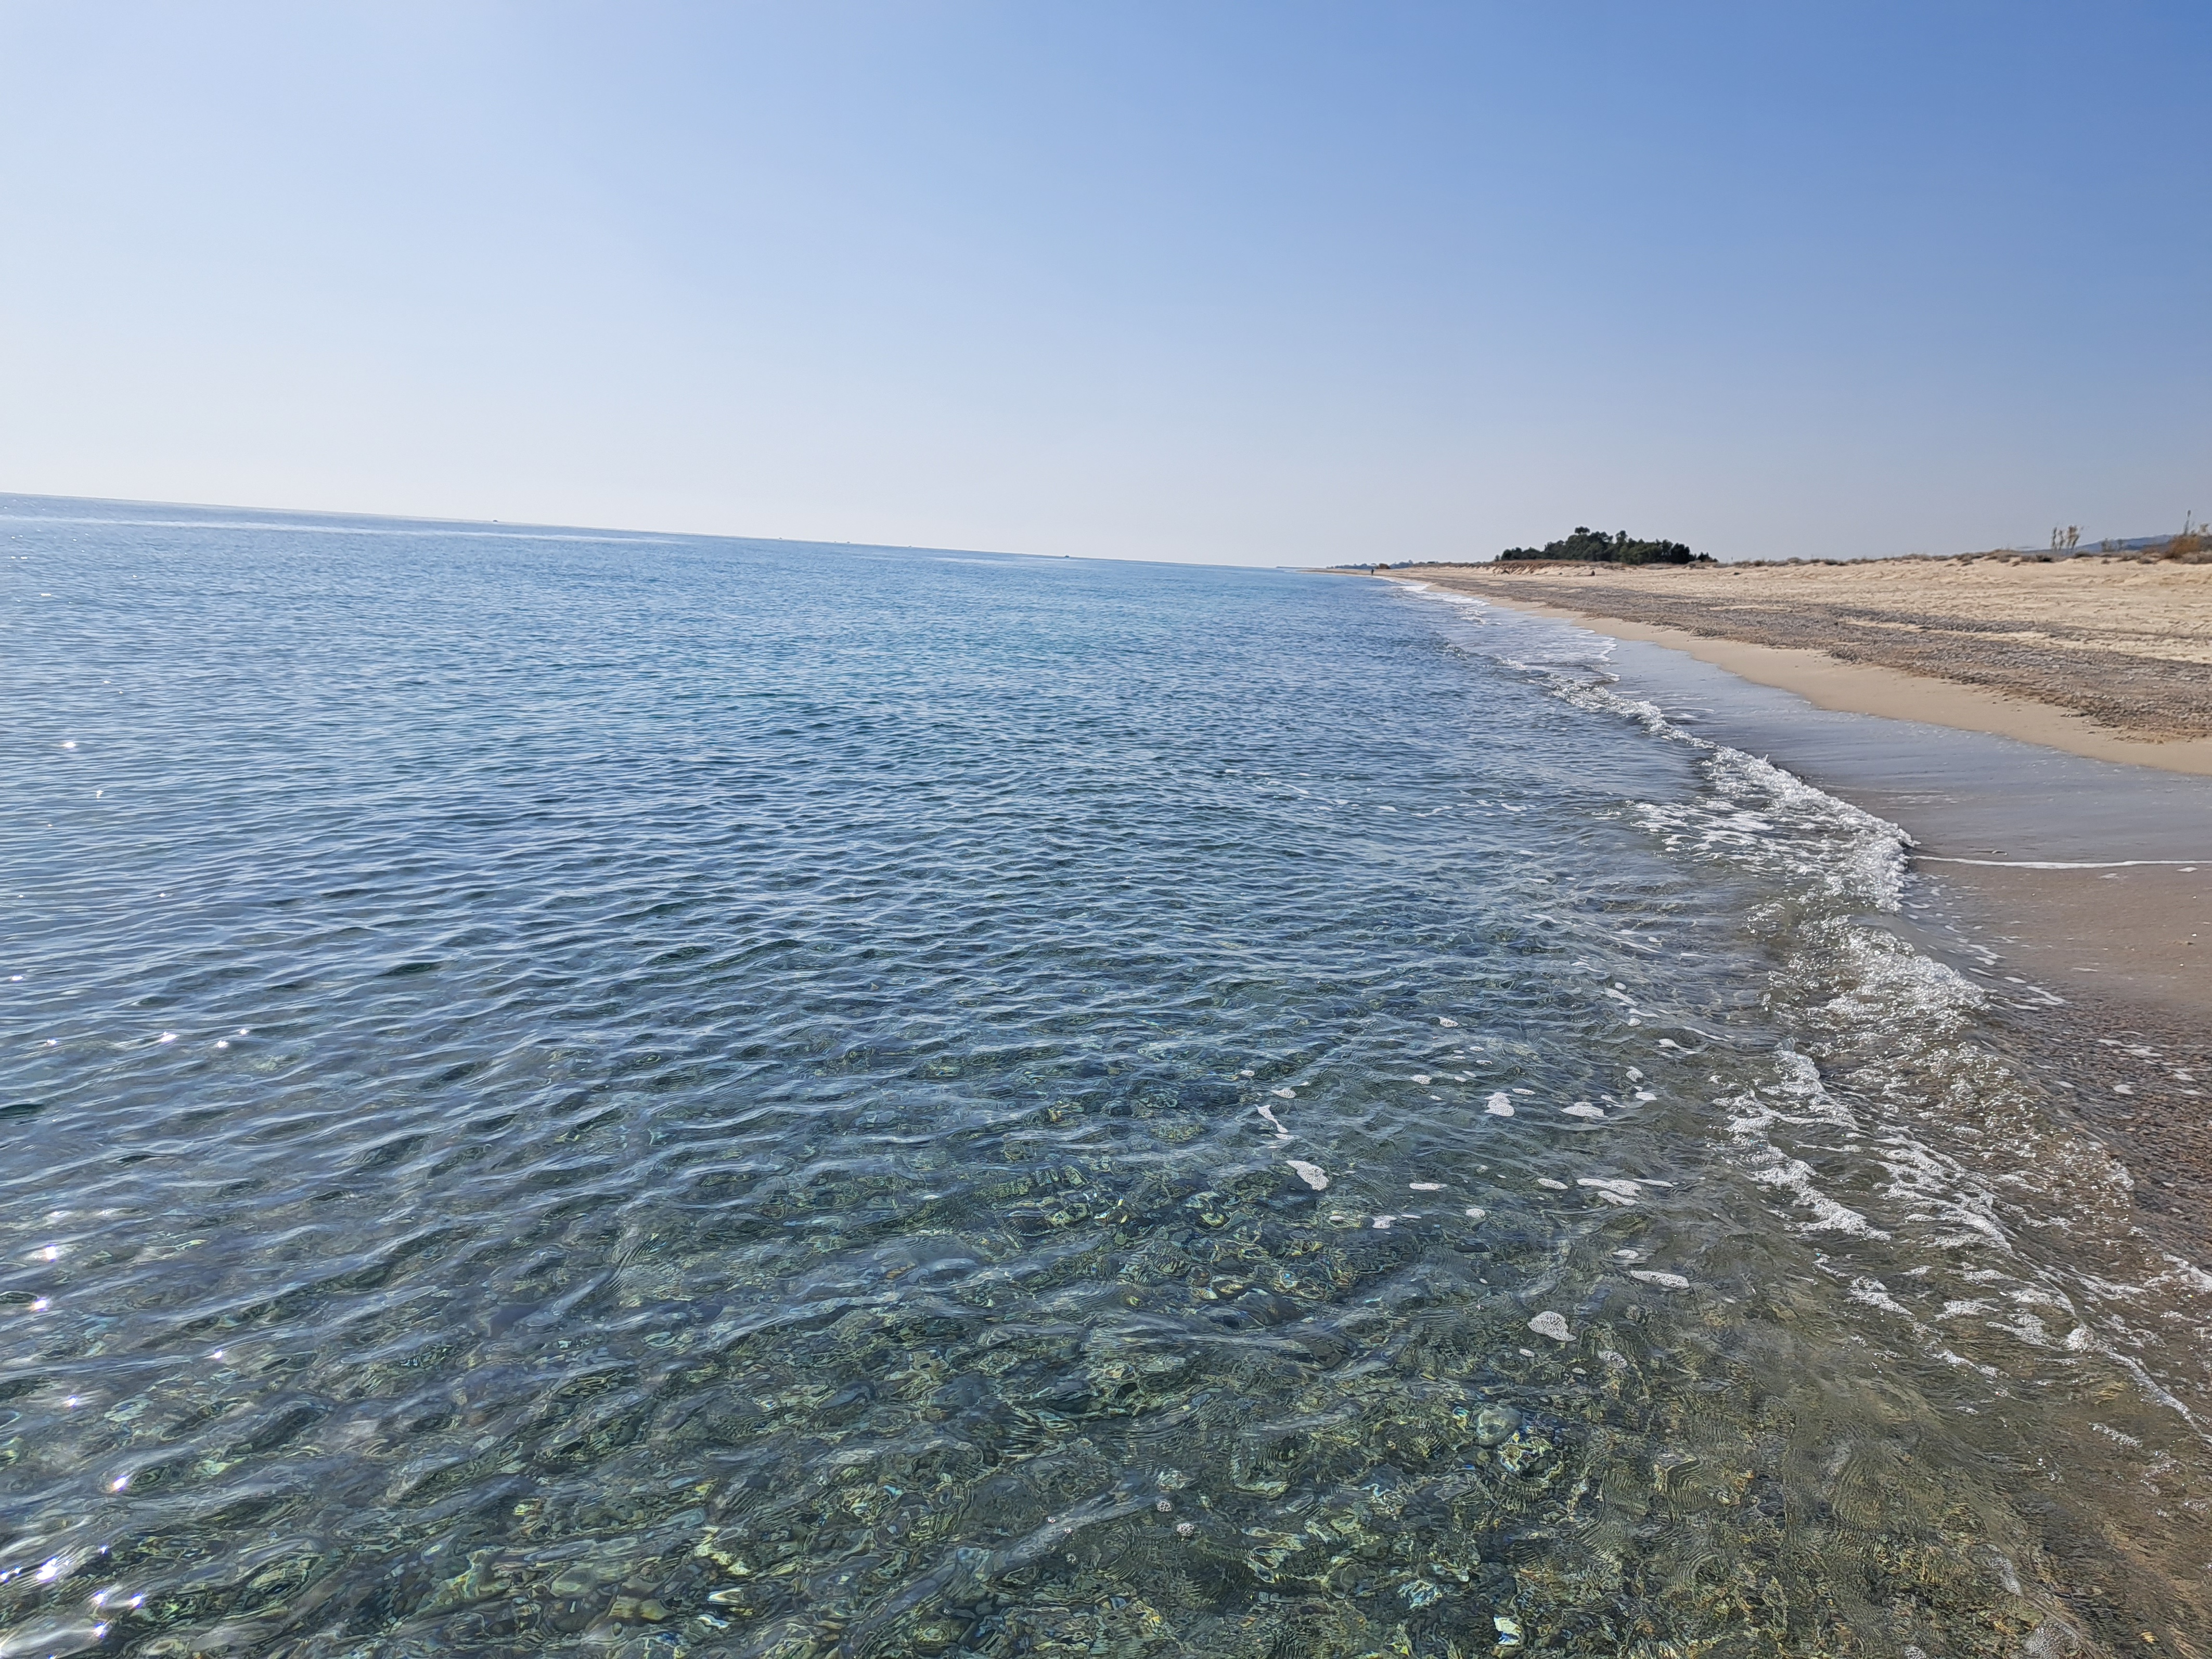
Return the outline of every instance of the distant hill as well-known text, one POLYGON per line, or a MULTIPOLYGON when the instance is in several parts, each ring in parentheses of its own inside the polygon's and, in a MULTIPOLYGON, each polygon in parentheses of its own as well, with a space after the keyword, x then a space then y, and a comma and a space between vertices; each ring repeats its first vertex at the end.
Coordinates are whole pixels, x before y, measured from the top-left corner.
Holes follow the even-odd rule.
POLYGON ((1610 536, 1578 526, 1568 537, 1549 543, 1540 549, 1511 548, 1501 552, 1498 562, 1565 562, 1632 564, 1682 564, 1714 562, 1709 555, 1694 554, 1685 544, 1665 540, 1641 540, 1630 538, 1625 531, 1610 536))

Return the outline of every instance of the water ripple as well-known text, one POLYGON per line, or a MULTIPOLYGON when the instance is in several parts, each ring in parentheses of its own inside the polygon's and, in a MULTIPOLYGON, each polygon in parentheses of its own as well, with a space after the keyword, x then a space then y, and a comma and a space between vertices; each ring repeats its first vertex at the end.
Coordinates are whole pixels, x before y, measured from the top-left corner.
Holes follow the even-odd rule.
POLYGON ((2114 1255, 2102 1291, 2021 1217, 2110 1201, 2109 1164, 2001 1067, 1973 1012, 1863 927, 1881 865, 1871 832, 1767 774, 1701 757, 1376 586, 1305 577, 662 538, 396 535, 36 502, 0 521, 50 600, 4 612, 22 714, 8 742, 0 1396, 3 1650, 332 1654, 620 1646, 635 1654, 1488 1652, 1507 1618, 1544 1652, 1818 1652, 1850 1644, 2094 1644, 2202 1610, 2166 1574, 2195 1524, 2115 1492, 2202 1481, 2203 1450, 2110 1329, 2144 1276, 2114 1255), (1863 1235, 1805 1227, 1810 1191, 1864 1220, 1863 1235), (2032 1488, 2020 1471, 2058 1444, 2068 1479, 2032 1488), (1958 1138, 1970 1120, 2004 1142, 1974 1163, 1958 1138))

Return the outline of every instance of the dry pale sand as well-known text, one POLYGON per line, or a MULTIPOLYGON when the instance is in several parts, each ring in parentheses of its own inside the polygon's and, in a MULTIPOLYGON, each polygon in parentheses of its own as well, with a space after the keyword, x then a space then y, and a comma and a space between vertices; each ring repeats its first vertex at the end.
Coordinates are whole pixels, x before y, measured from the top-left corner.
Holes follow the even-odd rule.
POLYGON ((1997 733, 2097 758, 2212 775, 2212 566, 2089 556, 2047 562, 1984 556, 1963 560, 1883 560, 1832 565, 1607 568, 1602 566, 1399 566, 1388 574, 1466 592, 1494 602, 1570 617, 1603 632, 1676 647, 1753 681, 1794 691, 1820 707, 1997 733))

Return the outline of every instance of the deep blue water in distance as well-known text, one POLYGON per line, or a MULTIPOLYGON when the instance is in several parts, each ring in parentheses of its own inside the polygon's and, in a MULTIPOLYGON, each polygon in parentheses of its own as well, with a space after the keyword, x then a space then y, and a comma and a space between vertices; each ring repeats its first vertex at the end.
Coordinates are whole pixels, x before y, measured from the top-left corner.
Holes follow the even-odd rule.
POLYGON ((2134 1227, 2124 1170, 2008 1055, 1980 992, 1887 927, 1908 862, 1895 830, 1619 696, 1568 631, 1370 583, 1304 574, 161 508, 0 497, 6 691, 0 1160, 0 1652, 868 1654, 2069 1653, 2204 1629, 2203 1277, 2134 1227))

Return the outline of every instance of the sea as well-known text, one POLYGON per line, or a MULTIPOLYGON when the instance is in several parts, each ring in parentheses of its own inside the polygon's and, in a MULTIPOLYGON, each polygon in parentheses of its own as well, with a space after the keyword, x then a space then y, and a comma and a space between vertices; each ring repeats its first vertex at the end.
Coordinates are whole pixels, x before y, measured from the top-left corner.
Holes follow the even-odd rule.
POLYGON ((390 1655, 1310 1656, 2203 1655, 2212 1642, 2212 1277, 2162 1235, 2068 1088, 2110 1088, 2113 1048, 2066 1044, 2063 1006, 2026 1016, 1913 933, 1911 836, 1632 695, 1589 634, 1407 586, 1298 572, 89 502, 0 496, 0 1655, 390 1655))

